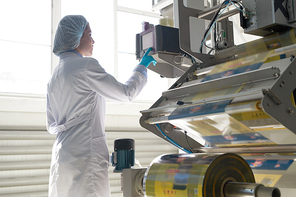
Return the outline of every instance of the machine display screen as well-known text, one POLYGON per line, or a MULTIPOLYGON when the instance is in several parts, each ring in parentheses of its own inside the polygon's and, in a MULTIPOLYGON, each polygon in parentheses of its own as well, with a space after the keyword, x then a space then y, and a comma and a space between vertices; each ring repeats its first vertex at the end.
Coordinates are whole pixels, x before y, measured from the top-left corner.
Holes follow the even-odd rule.
POLYGON ((150 32, 142 36, 142 49, 144 50, 150 47, 153 47, 153 32, 150 32))

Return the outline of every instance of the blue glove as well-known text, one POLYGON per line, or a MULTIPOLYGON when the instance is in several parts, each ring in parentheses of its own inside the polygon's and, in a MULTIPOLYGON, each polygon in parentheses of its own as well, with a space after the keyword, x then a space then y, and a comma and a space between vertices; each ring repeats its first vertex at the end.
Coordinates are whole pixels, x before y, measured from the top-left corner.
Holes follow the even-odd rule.
POLYGON ((145 65, 143 66, 148 67, 150 64, 152 62, 154 66, 158 63, 157 62, 152 56, 148 55, 149 53, 152 49, 151 46, 146 52, 142 58, 139 64, 140 65, 145 65))

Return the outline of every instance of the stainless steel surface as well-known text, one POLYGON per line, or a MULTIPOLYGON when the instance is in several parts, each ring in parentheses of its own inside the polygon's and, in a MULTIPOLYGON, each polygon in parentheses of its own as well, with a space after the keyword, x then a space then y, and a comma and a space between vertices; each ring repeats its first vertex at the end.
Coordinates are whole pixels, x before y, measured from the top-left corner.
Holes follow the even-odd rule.
POLYGON ((159 54, 154 54, 153 56, 157 62, 157 66, 149 66, 149 69, 159 74, 163 77, 170 78, 176 78, 182 76, 188 68, 189 67, 184 67, 180 64, 178 64, 174 63, 174 58, 176 55, 177 54, 171 55, 173 54, 169 54, 157 53, 159 54))
MULTIPOLYGON (((196 19, 198 12, 198 10, 190 8, 184 6, 183 1, 184 0, 177 0, 179 1, 173 3, 177 3, 179 26, 179 31, 180 47, 183 51, 189 54, 203 62, 207 61, 209 64, 213 64, 218 62, 218 60, 214 59, 214 56, 200 53, 194 52, 191 50, 190 33, 190 27, 189 18, 191 17, 195 17, 196 19)), ((201 37, 203 35, 196 35, 201 37)))
MULTIPOLYGON (((220 7, 220 5, 216 5, 216 6, 211 7, 199 12, 197 16, 199 18, 204 18, 204 17, 209 15, 217 11, 220 7)), ((222 5, 222 8, 226 7, 224 6, 226 5, 222 5)))
POLYGON ((296 87, 295 88, 296 80, 296 63, 295 59, 291 63, 289 67, 284 71, 274 84, 269 90, 270 93, 272 93, 272 97, 270 94, 266 94, 262 100, 262 105, 265 112, 275 119, 283 124, 283 125, 296 134, 296 130, 295 121, 296 117, 295 102, 295 97, 292 101, 291 96, 296 87))
POLYGON ((230 17, 239 13, 240 11, 236 9, 235 9, 228 11, 228 12, 221 15, 217 20, 218 22, 226 18, 230 17))
POLYGON ((124 169, 122 174, 121 175, 122 177, 121 182, 123 194, 124 197, 142 197, 144 196, 143 191, 143 181, 144 175, 146 171, 146 168, 133 168, 131 169, 124 169))
MULTIPOLYGON (((202 11, 198 12, 197 17, 201 19, 205 19, 210 20, 212 19, 214 13, 219 10, 220 5, 215 6, 210 8, 208 8, 202 11)), ((217 21, 220 21, 226 18, 234 15, 239 13, 239 10, 237 9, 233 9, 229 11, 228 12, 221 15, 217 21)), ((222 7, 222 9, 226 7, 225 3, 222 7)))
MULTIPOLYGON (((254 0, 243 0, 242 2, 247 8, 249 13, 251 13, 250 18, 248 21, 249 25, 244 30, 244 32, 249 34, 261 36, 267 36, 275 32, 280 32, 284 29, 295 28, 296 26, 295 22, 289 21, 289 16, 286 10, 288 6, 287 2, 283 3, 282 1, 266 0, 262 0, 258 1, 254 0)), ((292 10, 293 11, 295 15, 295 10, 292 10)), ((294 5, 295 1, 293 0, 294 5)))

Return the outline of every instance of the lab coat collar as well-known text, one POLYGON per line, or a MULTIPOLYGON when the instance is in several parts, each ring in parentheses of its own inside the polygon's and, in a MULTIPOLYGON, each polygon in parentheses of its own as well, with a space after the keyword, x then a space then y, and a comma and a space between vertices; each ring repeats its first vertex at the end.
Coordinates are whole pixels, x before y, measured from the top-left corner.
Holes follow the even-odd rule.
POLYGON ((81 54, 76 51, 73 50, 71 51, 64 52, 59 55, 60 59, 62 59, 68 57, 78 57, 76 56, 81 57, 83 57, 81 54))

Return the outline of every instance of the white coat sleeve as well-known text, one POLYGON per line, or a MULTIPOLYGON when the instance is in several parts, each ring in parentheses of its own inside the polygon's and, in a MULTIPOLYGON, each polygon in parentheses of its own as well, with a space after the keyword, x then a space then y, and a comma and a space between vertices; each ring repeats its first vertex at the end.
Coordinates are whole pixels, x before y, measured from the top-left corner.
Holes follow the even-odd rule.
POLYGON ((47 96, 47 101, 46 116, 46 126, 47 130, 50 134, 54 134, 58 133, 57 128, 57 124, 52 113, 52 110, 50 104, 48 94, 47 96))
POLYGON ((132 100, 138 95, 145 85, 147 81, 147 68, 142 65, 138 65, 134 70, 131 76, 125 84, 119 82, 111 75, 106 72, 100 65, 97 60, 91 58, 86 67, 86 79, 91 89, 106 99, 117 101, 127 102, 132 100))

